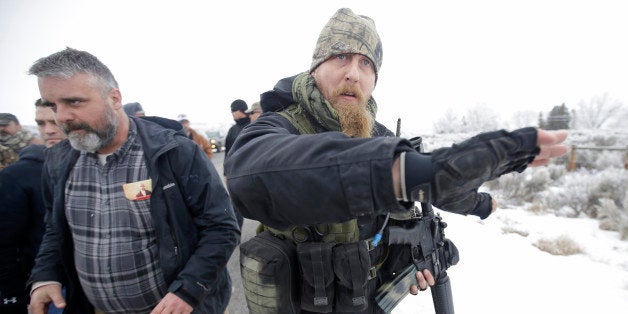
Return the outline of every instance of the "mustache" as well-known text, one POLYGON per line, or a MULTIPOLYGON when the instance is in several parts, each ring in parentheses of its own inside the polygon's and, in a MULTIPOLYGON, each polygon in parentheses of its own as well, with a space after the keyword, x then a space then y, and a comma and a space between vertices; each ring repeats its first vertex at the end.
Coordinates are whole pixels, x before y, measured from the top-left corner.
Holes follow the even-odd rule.
POLYGON ((70 123, 65 123, 61 124, 61 127, 63 131, 67 134, 71 132, 71 131, 80 130, 84 130, 88 132, 98 133, 94 129, 87 124, 85 123, 74 123, 68 122, 70 123))
POLYGON ((340 86, 334 90, 333 94, 333 98, 337 98, 339 96, 345 94, 352 94, 360 103, 364 102, 365 97, 361 90, 358 88, 353 87, 348 85, 342 85, 340 86))

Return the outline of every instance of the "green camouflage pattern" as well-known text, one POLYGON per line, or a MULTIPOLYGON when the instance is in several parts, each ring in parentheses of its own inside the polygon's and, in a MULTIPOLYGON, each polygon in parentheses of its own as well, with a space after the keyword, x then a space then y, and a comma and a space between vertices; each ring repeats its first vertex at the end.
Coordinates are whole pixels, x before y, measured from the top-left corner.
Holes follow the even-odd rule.
POLYGON ((26 130, 21 130, 14 134, 15 135, 10 135, 0 136, 0 145, 6 146, 18 153, 25 147, 31 144, 32 140, 36 137, 34 134, 26 130))
POLYGON ((369 58, 375 66, 375 72, 378 73, 382 63, 383 55, 382 43, 376 30, 374 21, 370 17, 354 14, 349 8, 342 8, 335 13, 324 27, 320 34, 314 51, 312 63, 310 69, 310 73, 323 62, 335 55, 347 53, 354 53, 361 54, 369 58))
POLYGON ((4 169, 5 167, 14 162, 18 160, 18 156, 13 149, 3 145, 0 145, 0 170, 4 169))

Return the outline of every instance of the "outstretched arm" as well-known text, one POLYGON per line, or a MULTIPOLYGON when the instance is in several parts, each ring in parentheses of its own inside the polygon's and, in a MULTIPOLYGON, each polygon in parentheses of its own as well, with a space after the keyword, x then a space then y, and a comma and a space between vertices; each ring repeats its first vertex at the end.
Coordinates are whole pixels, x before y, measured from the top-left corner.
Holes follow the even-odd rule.
POLYGON ((393 185, 397 198, 409 201, 417 201, 417 197, 424 195, 431 198, 432 203, 441 209, 463 214, 473 213, 485 218, 494 210, 495 202, 487 193, 477 193, 481 184, 513 171, 521 172, 528 166, 534 167, 548 164, 550 160, 566 153, 569 148, 563 143, 567 136, 567 131, 547 131, 540 129, 526 128, 511 132, 501 131, 484 133, 449 148, 441 148, 431 154, 407 153, 396 159, 393 164, 393 185))

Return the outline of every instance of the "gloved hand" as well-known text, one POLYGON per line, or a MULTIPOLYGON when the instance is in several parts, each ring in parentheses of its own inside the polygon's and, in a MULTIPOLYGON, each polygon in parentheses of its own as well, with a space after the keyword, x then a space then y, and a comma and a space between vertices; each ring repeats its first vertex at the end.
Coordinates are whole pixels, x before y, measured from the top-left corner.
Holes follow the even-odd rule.
POLYGON ((452 212, 463 214, 475 214, 485 219, 491 212, 492 204, 491 196, 486 193, 478 193, 478 188, 485 182, 497 178, 502 175, 513 171, 522 172, 535 158, 540 153, 540 148, 537 144, 537 128, 524 128, 512 132, 500 131, 484 133, 448 148, 437 149, 430 154, 407 153, 404 168, 405 184, 402 188, 402 194, 407 201, 426 201, 426 196, 435 207, 452 212))

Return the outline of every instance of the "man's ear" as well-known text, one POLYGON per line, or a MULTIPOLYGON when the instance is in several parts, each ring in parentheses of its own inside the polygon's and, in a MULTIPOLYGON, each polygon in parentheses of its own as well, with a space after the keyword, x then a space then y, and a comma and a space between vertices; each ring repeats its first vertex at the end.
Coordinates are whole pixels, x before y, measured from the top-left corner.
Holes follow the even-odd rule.
POLYGON ((113 104, 113 108, 116 110, 121 108, 122 107, 121 98, 121 94, 118 88, 112 88, 109 92, 109 98, 112 100, 113 104))

